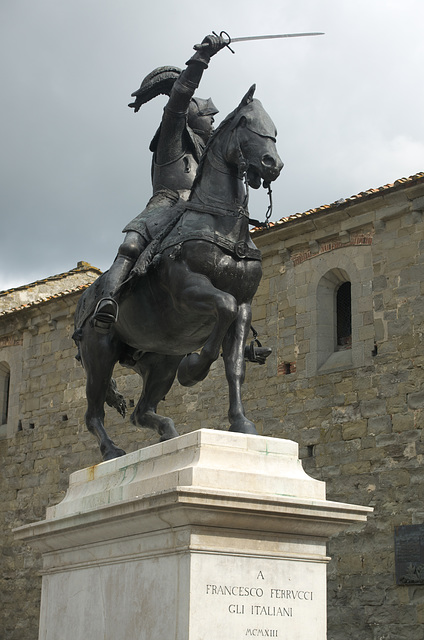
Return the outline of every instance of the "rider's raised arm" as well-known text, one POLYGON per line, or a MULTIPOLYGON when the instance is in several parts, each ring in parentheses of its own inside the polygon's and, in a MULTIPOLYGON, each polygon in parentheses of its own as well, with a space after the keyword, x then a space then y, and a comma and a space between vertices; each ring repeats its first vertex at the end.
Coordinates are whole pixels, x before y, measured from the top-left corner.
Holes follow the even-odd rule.
POLYGON ((156 161, 160 163, 166 162, 179 156, 182 151, 183 137, 186 122, 186 118, 191 99, 200 82, 204 71, 207 67, 212 56, 225 46, 225 40, 219 36, 209 35, 204 38, 202 46, 187 62, 185 68, 175 82, 172 88, 168 102, 164 110, 160 137, 156 151, 156 161))
POLYGON ((191 99, 201 80, 204 70, 207 69, 209 63, 212 56, 225 46, 224 39, 218 36, 210 35, 205 37, 202 43, 202 48, 198 50, 186 63, 186 68, 175 82, 166 108, 179 112, 187 110, 191 99))

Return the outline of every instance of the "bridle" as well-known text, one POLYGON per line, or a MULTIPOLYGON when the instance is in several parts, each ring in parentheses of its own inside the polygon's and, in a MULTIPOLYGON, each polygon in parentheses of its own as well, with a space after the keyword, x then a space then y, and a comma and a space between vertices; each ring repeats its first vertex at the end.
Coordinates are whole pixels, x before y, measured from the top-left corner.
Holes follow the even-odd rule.
MULTIPOLYGON (((267 189, 269 202, 264 221, 249 218, 248 210, 249 196, 248 172, 249 168, 249 162, 243 153, 240 142, 238 130, 242 114, 234 122, 228 121, 225 125, 230 125, 231 134, 228 138, 226 148, 221 157, 214 152, 212 142, 215 136, 213 136, 206 146, 203 156, 215 170, 225 175, 231 176, 243 181, 245 189, 245 196, 242 204, 237 202, 230 208, 228 202, 208 194, 207 199, 199 183, 199 171, 204 162, 201 160, 191 194, 196 193, 202 205, 194 205, 190 198, 187 204, 190 209, 207 212, 213 215, 213 207, 217 208, 216 215, 223 215, 224 210, 232 215, 242 214, 246 216, 251 226, 268 229, 273 209, 272 194, 270 183, 263 182, 263 186, 267 189), (228 151, 230 143, 235 136, 235 148, 237 159, 234 165, 224 161, 222 157, 228 157, 228 151)), ((251 126, 246 125, 250 132, 263 138, 267 137, 275 141, 275 137, 254 130, 251 126)), ((221 123, 216 132, 217 133, 224 123, 221 123)))
MULTIPOLYGON (((238 133, 238 125, 232 130, 236 137, 237 151, 239 159, 237 166, 237 175, 239 179, 243 180, 246 194, 244 207, 248 210, 249 198, 249 190, 248 175, 249 163, 243 154, 240 143, 238 133)), ((272 215, 273 207, 271 184, 263 181, 264 188, 267 188, 267 193, 269 200, 268 208, 265 214, 265 221, 262 222, 258 220, 249 218, 249 223, 255 227, 268 229, 270 226, 270 219, 272 215)), ((249 127, 248 128, 250 132, 261 137, 265 137, 249 127)), ((227 147, 228 148, 229 141, 228 140, 227 147)), ((269 136, 271 139, 275 139, 269 136)))

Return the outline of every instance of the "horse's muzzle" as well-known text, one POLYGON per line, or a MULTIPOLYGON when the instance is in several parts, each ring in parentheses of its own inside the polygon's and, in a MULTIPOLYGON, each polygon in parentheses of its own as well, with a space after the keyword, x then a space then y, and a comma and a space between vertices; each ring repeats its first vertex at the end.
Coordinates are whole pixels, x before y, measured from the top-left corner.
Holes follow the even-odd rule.
POLYGON ((262 172, 263 178, 265 182, 271 182, 277 179, 284 165, 277 153, 276 157, 269 154, 264 154, 261 160, 262 172))

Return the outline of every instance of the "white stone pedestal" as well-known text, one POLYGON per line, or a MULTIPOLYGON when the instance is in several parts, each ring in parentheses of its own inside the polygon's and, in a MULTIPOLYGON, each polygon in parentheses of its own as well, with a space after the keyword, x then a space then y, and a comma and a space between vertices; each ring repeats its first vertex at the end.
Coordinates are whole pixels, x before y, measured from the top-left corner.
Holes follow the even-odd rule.
POLYGON ((44 561, 39 640, 217 640, 239 640, 268 637, 289 640, 326 640, 326 542, 328 537, 355 522, 365 521, 370 508, 326 501, 324 484, 307 476, 300 465, 297 443, 285 440, 202 429, 72 474, 68 492, 60 504, 47 510, 47 520, 19 528, 14 535, 42 551, 44 561))

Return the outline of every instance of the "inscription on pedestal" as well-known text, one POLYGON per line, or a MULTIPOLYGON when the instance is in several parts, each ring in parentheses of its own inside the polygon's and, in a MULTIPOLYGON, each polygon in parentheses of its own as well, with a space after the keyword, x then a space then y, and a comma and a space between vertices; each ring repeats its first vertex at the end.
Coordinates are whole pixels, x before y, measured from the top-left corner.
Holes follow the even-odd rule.
MULTIPOLYGON (((246 622, 250 625, 246 629, 245 637, 278 637, 278 629, 257 627, 258 620, 271 624, 274 618, 293 617, 293 611, 296 611, 296 602, 313 602, 313 591, 302 589, 285 589, 266 586, 250 586, 206 584, 206 594, 212 596, 229 596, 235 601, 228 603, 228 613, 246 617, 246 622), (275 603, 270 605, 270 600, 275 603)), ((256 579, 265 582, 265 574, 260 570, 256 579)))
MULTIPOLYGON (((301 637, 306 640, 317 637, 317 626, 325 626, 325 565, 320 563, 295 562, 278 559, 273 560, 267 559, 259 563, 252 558, 233 558, 231 563, 229 558, 222 557, 215 560, 215 566, 210 568, 211 573, 216 575, 220 573, 220 579, 206 579, 199 585, 200 593, 197 599, 201 619, 192 620, 193 628, 200 628, 204 632, 205 618, 209 618, 208 631, 208 639, 230 637, 234 640, 245 638, 294 638, 301 637), (220 572, 220 564, 228 565, 223 567, 220 572)), ((205 567, 201 569, 204 576, 205 567)))

